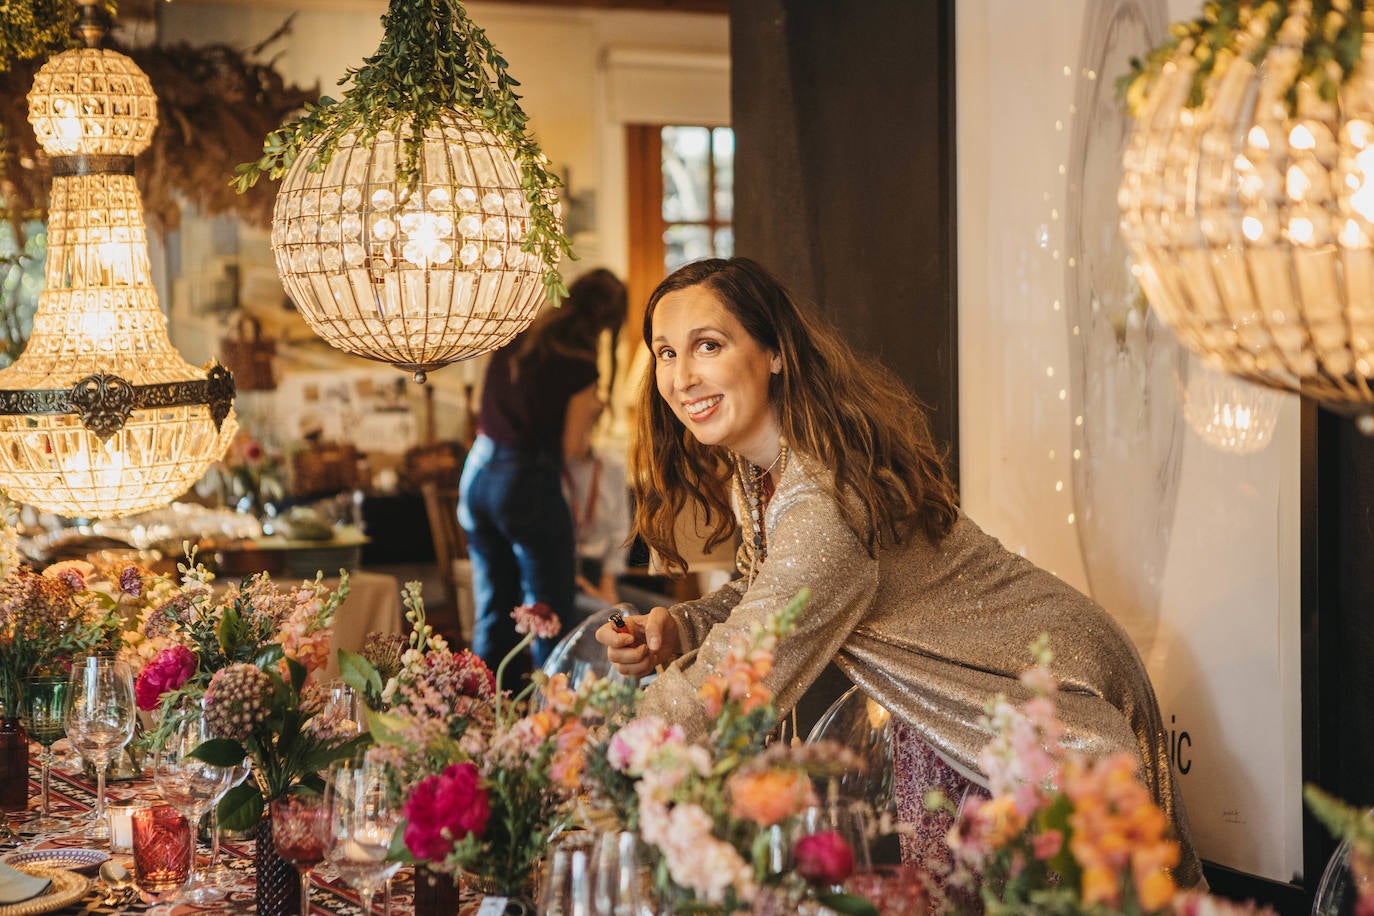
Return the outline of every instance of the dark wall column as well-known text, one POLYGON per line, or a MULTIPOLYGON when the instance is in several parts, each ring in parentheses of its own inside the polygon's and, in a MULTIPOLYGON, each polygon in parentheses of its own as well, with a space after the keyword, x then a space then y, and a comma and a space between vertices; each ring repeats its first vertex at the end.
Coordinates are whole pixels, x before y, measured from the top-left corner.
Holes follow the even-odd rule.
POLYGON ((750 0, 731 4, 732 121, 736 134, 735 221, 737 253, 759 260, 846 332, 851 344, 886 363, 930 409, 935 440, 950 447, 949 467, 957 475, 957 329, 955 237, 953 2, 949 0, 750 0))

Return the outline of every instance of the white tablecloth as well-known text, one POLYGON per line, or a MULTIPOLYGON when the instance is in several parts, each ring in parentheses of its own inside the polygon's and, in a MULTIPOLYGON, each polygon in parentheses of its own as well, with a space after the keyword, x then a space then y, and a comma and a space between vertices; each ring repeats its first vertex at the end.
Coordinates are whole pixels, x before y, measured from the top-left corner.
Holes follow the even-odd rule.
MULTIPOLYGON (((330 678, 338 676, 337 650, 342 648, 354 652, 361 651, 369 632, 395 633, 402 632, 402 606, 400 596, 400 584, 394 576, 366 571, 356 571, 349 574, 350 591, 344 602, 336 609, 333 636, 330 649, 330 663, 325 675, 330 678)), ((325 579, 330 587, 337 586, 337 579, 325 579)))

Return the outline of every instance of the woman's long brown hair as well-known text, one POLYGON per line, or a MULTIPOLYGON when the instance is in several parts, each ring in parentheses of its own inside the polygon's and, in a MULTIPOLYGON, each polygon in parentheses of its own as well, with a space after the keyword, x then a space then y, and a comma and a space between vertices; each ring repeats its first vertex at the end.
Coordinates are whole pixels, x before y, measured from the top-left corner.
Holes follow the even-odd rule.
MULTIPOLYGON (((790 448, 834 472, 831 484, 846 524, 874 557, 881 545, 901 543, 917 531, 937 544, 957 521, 957 495, 932 437, 925 411, 891 372, 861 360, 834 329, 804 312, 776 279, 750 258, 694 261, 671 274, 651 293, 642 328, 646 346, 652 338, 652 319, 657 305, 666 294, 698 285, 710 290, 762 348, 782 358, 782 371, 770 379, 769 395, 790 448)), ((693 503, 703 510, 708 550, 733 536, 737 526, 728 501, 733 461, 725 449, 700 445, 660 396, 652 367, 642 387, 632 459, 636 531, 673 572, 687 569, 676 543, 675 526, 678 516, 693 503)))

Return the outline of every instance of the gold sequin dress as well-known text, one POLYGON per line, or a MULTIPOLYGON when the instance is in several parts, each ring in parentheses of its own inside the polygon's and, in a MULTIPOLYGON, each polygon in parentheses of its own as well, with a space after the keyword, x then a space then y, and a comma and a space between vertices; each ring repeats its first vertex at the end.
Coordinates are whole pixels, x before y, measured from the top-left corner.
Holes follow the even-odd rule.
MULTIPOLYGON (((875 560, 846 526, 825 479, 803 456, 792 456, 764 513, 766 558, 753 562, 749 513, 740 512, 746 531, 739 564, 746 575, 705 597, 671 607, 686 652, 648 687, 639 712, 679 723, 691 734, 705 734, 710 725, 697 691, 735 639, 806 587, 812 598, 795 631, 778 646, 775 668, 764 683, 774 691, 780 713, 791 709, 832 658, 853 682, 909 726, 955 769, 985 785, 975 758, 990 735, 977 724, 987 702, 1001 692, 1016 702, 1028 697, 1017 676, 1032 663, 1028 647, 1042 632, 1050 635, 1065 745, 1095 757, 1126 749, 1140 757, 1143 777, 1160 807, 1171 817, 1182 855, 1174 877, 1182 888, 1197 884, 1202 876, 1183 805, 1172 779, 1165 732, 1154 693, 1140 656, 1123 629, 1101 607, 1059 579, 1009 551, 961 513, 951 533, 937 546, 917 533, 900 546, 881 549, 875 560)), ((737 483, 737 509, 744 497, 737 483)))

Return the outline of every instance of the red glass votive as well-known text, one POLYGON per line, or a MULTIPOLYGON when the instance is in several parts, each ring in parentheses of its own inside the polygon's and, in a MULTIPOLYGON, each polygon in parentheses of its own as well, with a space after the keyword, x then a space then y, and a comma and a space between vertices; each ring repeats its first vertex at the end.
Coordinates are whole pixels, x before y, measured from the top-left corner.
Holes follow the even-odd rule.
POLYGON ((134 877, 136 884, 147 893, 158 894, 178 888, 188 880, 193 837, 190 822, 171 805, 159 805, 135 811, 132 818, 134 877))

